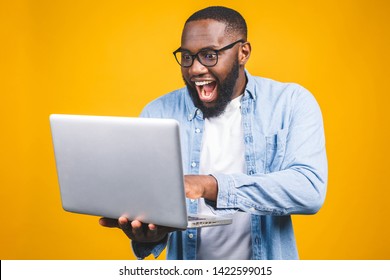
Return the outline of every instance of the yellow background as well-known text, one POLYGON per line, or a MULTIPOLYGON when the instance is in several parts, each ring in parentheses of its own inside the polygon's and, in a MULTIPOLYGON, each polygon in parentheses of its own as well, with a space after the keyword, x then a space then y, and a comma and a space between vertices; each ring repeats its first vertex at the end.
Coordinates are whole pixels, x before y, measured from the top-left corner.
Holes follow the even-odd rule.
POLYGON ((247 67, 251 74, 302 84, 314 94, 321 106, 325 123, 329 164, 329 182, 326 203, 316 216, 294 216, 297 241, 301 259, 390 259, 389 186, 389 89, 389 2, 376 0, 282 1, 202 1, 106 1, 0 0, 0 92, 1 150, 0 183, 0 259, 134 259, 127 238, 118 231, 98 226, 98 218, 67 213, 61 207, 48 119, 49 114, 54 113, 137 116, 145 104, 159 96, 183 85, 180 70, 171 52, 179 46, 183 22, 194 11, 209 5, 220 4, 229 6, 241 12, 247 20, 253 52, 247 67))

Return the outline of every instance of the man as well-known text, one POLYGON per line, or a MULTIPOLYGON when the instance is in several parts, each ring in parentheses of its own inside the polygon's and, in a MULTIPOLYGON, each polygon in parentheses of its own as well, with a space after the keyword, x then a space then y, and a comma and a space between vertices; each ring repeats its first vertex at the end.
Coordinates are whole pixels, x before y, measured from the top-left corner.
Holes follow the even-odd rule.
POLYGON ((250 56, 251 46, 247 39, 247 29, 245 21, 238 12, 224 7, 209 7, 193 14, 186 22, 183 30, 180 48, 173 53, 180 65, 186 87, 172 92, 150 103, 142 113, 142 117, 172 118, 180 121, 184 168, 185 175, 185 187, 189 212, 232 214, 233 220, 232 225, 180 231, 151 224, 147 225, 137 221, 128 221, 123 216, 117 220, 102 218, 99 223, 104 226, 121 228, 132 241, 133 250, 140 259, 152 254, 157 257, 167 245, 167 259, 298 259, 298 254, 290 214, 313 214, 319 210, 325 200, 327 177, 327 165, 322 118, 319 107, 312 95, 299 85, 282 83, 250 75, 244 68, 250 56))

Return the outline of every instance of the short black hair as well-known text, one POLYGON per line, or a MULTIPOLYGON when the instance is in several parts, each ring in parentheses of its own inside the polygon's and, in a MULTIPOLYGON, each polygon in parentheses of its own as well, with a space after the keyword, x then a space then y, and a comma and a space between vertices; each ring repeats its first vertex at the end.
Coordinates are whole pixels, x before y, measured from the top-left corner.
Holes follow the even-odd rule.
POLYGON ((232 9, 226 7, 220 6, 211 6, 200 10, 191 15, 187 20, 185 24, 190 22, 199 20, 210 19, 225 23, 226 24, 226 28, 225 32, 228 34, 237 33, 243 36, 243 40, 247 40, 247 26, 245 20, 240 13, 232 9))

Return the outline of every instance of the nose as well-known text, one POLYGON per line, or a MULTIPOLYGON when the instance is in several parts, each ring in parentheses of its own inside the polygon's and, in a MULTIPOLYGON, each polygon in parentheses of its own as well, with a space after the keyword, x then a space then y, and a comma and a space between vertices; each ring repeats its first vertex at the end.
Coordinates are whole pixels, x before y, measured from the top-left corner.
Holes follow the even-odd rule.
POLYGON ((207 73, 208 69, 208 68, 200 63, 198 57, 196 57, 193 62, 193 64, 189 68, 188 70, 190 75, 192 76, 196 76, 201 75, 207 73))

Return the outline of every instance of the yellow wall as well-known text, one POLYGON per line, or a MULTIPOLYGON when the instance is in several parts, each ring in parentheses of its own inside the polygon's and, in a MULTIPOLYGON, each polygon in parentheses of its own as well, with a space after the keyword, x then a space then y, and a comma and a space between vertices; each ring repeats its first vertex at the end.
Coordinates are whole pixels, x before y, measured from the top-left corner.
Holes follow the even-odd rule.
POLYGON ((203 1, 104 1, 0 0, 0 94, 1 150, 0 183, 0 259, 129 259, 133 257, 126 238, 117 230, 109 230, 98 225, 98 218, 67 213, 61 209, 48 118, 50 113, 59 113, 137 116, 146 103, 159 96, 183 85, 179 68, 171 53, 179 46, 181 30, 184 21, 193 11, 211 4, 223 4, 238 9, 247 19, 253 52, 247 67, 251 73, 283 81, 294 81, 307 87, 319 101, 324 115, 329 161, 329 180, 327 201, 321 211, 315 216, 299 216, 293 217, 301 259, 390 259, 389 193, 389 103, 389 4, 386 0, 272 1, 203 1))

